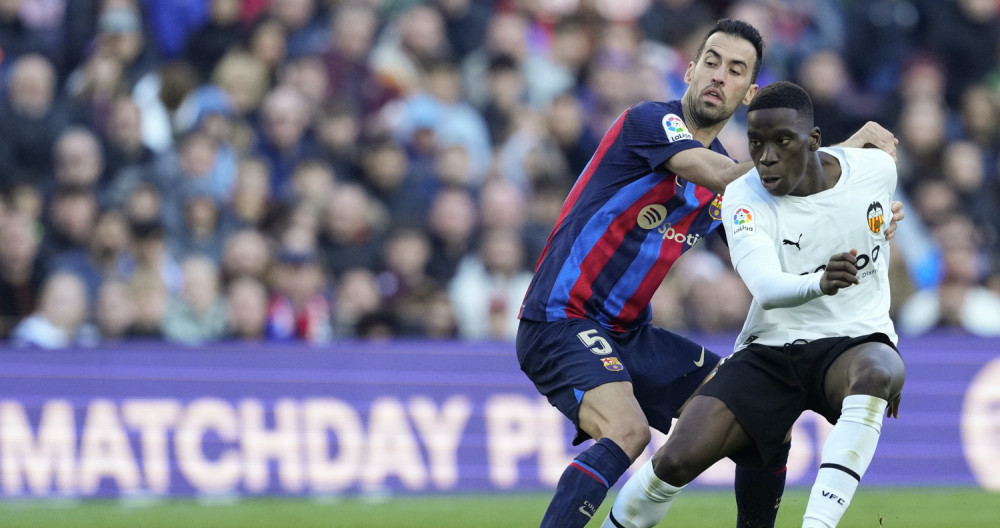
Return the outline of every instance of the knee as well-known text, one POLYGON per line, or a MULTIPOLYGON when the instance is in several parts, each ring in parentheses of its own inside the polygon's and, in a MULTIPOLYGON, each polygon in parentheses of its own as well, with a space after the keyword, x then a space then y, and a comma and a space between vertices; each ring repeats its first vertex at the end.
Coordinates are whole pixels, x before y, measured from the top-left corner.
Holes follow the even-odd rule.
POLYGON ((633 462, 645 449, 651 439, 651 435, 648 423, 643 418, 622 420, 608 431, 604 436, 611 439, 617 443, 633 462))
POLYGON ((898 395, 902 388, 904 377, 904 371, 901 360, 895 357, 895 361, 881 361, 875 362, 862 368, 854 378, 849 391, 852 394, 867 394, 888 400, 898 395))
POLYGON ((668 449, 661 447, 653 456, 652 461, 654 472, 658 478, 674 486, 680 487, 686 485, 698 476, 699 472, 691 464, 687 463, 687 459, 679 455, 677 451, 668 449))

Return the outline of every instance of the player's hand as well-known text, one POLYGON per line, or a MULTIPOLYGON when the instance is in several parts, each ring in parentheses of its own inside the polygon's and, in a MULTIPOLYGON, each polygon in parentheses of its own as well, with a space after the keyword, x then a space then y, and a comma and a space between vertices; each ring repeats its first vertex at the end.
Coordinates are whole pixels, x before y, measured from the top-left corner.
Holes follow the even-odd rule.
POLYGON ((874 121, 868 121, 865 125, 844 142, 843 145, 849 147, 872 148, 877 148, 886 152, 896 161, 896 147, 898 144, 898 139, 889 131, 874 121))
POLYGON ((890 223, 885 230, 884 235, 886 240, 890 240, 892 239, 897 228, 897 223, 905 218, 905 214, 903 211, 903 204, 899 201, 893 201, 891 204, 891 210, 892 214, 890 223))
POLYGON ((899 395, 889 401, 886 410, 886 417, 889 417, 898 419, 898 413, 901 396, 899 395))
POLYGON ((830 259, 821 278, 820 287, 822 292, 827 295, 835 295, 839 290, 860 282, 857 276, 857 261, 856 257, 858 253, 856 249, 853 249, 848 252, 840 253, 833 255, 830 259))

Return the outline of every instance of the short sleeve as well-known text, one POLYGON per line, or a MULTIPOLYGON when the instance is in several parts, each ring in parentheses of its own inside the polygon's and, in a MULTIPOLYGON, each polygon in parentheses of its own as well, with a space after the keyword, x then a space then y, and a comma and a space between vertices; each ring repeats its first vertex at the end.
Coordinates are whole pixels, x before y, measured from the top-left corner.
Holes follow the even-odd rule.
POLYGON ((655 171, 670 158, 679 152, 693 148, 704 148, 703 144, 695 140, 683 121, 680 104, 670 105, 651 103, 642 103, 630 109, 623 126, 623 136, 627 149, 646 160, 650 169, 655 171))

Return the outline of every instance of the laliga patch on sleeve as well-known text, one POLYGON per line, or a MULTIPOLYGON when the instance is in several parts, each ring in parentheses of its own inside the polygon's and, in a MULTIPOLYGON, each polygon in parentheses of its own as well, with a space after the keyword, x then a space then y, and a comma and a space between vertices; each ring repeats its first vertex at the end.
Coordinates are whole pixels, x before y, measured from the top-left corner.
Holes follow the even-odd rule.
POLYGON ((743 236, 753 234, 755 230, 755 220, 754 222, 755 213, 747 206, 738 206, 735 211, 733 218, 733 236, 743 236))
POLYGON ((687 130, 685 125, 681 118, 674 114, 666 114, 661 121, 668 140, 670 143, 683 139, 689 140, 693 138, 692 134, 687 130))

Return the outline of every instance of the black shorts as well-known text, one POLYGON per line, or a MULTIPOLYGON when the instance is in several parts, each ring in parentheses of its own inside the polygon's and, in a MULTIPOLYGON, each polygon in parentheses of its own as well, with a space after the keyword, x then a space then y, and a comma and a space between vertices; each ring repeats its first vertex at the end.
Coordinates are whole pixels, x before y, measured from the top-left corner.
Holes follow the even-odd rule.
MULTIPOLYGON (((762 460, 752 462, 767 462, 776 455, 786 435, 803 411, 811 410, 823 416, 833 425, 838 420, 841 410, 832 408, 825 395, 824 380, 829 367, 843 353, 853 347, 868 342, 881 342, 898 351, 887 335, 880 333, 854 338, 844 337, 824 338, 801 344, 790 344, 780 347, 752 344, 725 359, 714 377, 699 389, 699 394, 712 396, 725 403, 754 443, 762 460)), ((748 465, 752 461, 742 459, 735 462, 748 465)))
POLYGON ((516 351, 520 366, 542 395, 577 426, 577 433, 573 443, 577 445, 590 436, 579 428, 579 406, 585 392, 603 384, 620 381, 631 381, 634 394, 650 426, 664 433, 669 431, 674 416, 718 363, 719 356, 692 341, 670 331, 647 324, 628 332, 611 332, 596 322, 588 319, 572 318, 550 322, 521 320, 516 341, 516 351))

